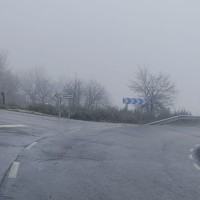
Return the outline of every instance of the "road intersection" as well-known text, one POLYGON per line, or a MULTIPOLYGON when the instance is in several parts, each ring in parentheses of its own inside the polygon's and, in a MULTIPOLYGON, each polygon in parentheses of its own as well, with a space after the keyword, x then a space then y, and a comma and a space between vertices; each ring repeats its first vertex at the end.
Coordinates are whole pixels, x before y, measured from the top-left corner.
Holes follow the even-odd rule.
POLYGON ((111 200, 131 199, 149 200, 188 199, 195 200, 199 199, 200 193, 200 171, 199 162, 195 154, 197 148, 199 148, 200 140, 200 126, 142 126, 122 124, 99 123, 70 120, 4 111, 0 111, 0 199, 5 200, 9 199, 20 200, 73 199, 84 200, 88 199, 111 200))

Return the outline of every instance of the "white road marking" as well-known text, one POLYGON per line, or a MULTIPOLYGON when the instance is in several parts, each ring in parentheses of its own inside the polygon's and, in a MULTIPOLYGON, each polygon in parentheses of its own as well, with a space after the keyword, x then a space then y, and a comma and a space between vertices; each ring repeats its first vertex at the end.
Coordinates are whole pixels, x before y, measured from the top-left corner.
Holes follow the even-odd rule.
POLYGON ((68 132, 76 132, 82 130, 80 129, 73 129, 71 130, 66 131, 68 132))
POLYGON ((26 125, 0 125, 0 128, 13 128, 22 127, 26 127, 26 125))
POLYGON ((193 163, 194 167, 198 170, 200 170, 200 168, 197 164, 193 163))
POLYGON ((18 171, 20 163, 18 162, 14 162, 9 173, 8 178, 16 178, 17 176, 18 171))
POLYGON ((189 157, 192 161, 193 157, 192 154, 191 156, 190 154, 189 157))
POLYGON ((190 149, 190 152, 194 152, 194 149, 190 149))
POLYGON ((199 147, 200 145, 200 144, 197 144, 194 146, 199 147))
POLYGON ((33 143, 27 146, 26 149, 29 150, 37 144, 37 142, 33 142, 33 143))

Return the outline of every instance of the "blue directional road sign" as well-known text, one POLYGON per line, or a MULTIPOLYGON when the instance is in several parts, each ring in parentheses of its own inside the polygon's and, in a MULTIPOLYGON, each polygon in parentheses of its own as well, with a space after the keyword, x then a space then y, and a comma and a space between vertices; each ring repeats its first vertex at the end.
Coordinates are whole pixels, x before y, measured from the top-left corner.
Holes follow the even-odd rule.
POLYGON ((123 104, 128 104, 141 105, 145 105, 147 103, 146 99, 140 98, 123 98, 123 104))

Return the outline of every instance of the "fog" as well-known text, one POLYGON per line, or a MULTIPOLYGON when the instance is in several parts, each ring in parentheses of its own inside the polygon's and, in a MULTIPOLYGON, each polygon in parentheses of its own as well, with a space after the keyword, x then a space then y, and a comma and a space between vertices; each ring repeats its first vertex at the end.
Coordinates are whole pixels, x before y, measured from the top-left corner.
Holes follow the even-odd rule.
POLYGON ((142 65, 148 65, 150 69, 153 73, 161 72, 166 73, 171 75, 171 79, 176 83, 179 93, 175 107, 178 108, 184 107, 190 110, 195 114, 200 114, 200 93, 199 89, 200 65, 199 49, 200 45, 200 14, 199 12, 200 2, 196 0, 170 0, 166 1, 156 0, 137 0, 104 0, 98 1, 90 0, 76 0, 72 1, 66 0, 19 0, 15 1, 7 0, 0 0, 0 50, 9 50, 9 63, 13 70, 18 71, 22 69, 31 68, 35 66, 40 66, 45 67, 53 78, 78 76, 87 79, 94 79, 105 85, 108 90, 114 104, 118 106, 122 106, 122 97, 138 97, 128 89, 129 80, 132 80, 137 69, 137 64, 142 65))

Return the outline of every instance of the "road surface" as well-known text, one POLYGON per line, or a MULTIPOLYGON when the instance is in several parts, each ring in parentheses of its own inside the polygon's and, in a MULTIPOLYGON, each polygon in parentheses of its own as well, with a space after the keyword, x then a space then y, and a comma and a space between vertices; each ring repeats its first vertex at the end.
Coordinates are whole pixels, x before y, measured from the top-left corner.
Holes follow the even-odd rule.
POLYGON ((63 119, 11 112, 0 110, 0 200, 7 200, 115 200, 200 200, 200 170, 199 163, 195 156, 195 151, 200 145, 200 126, 143 126, 119 124, 86 122, 80 121, 63 119))

